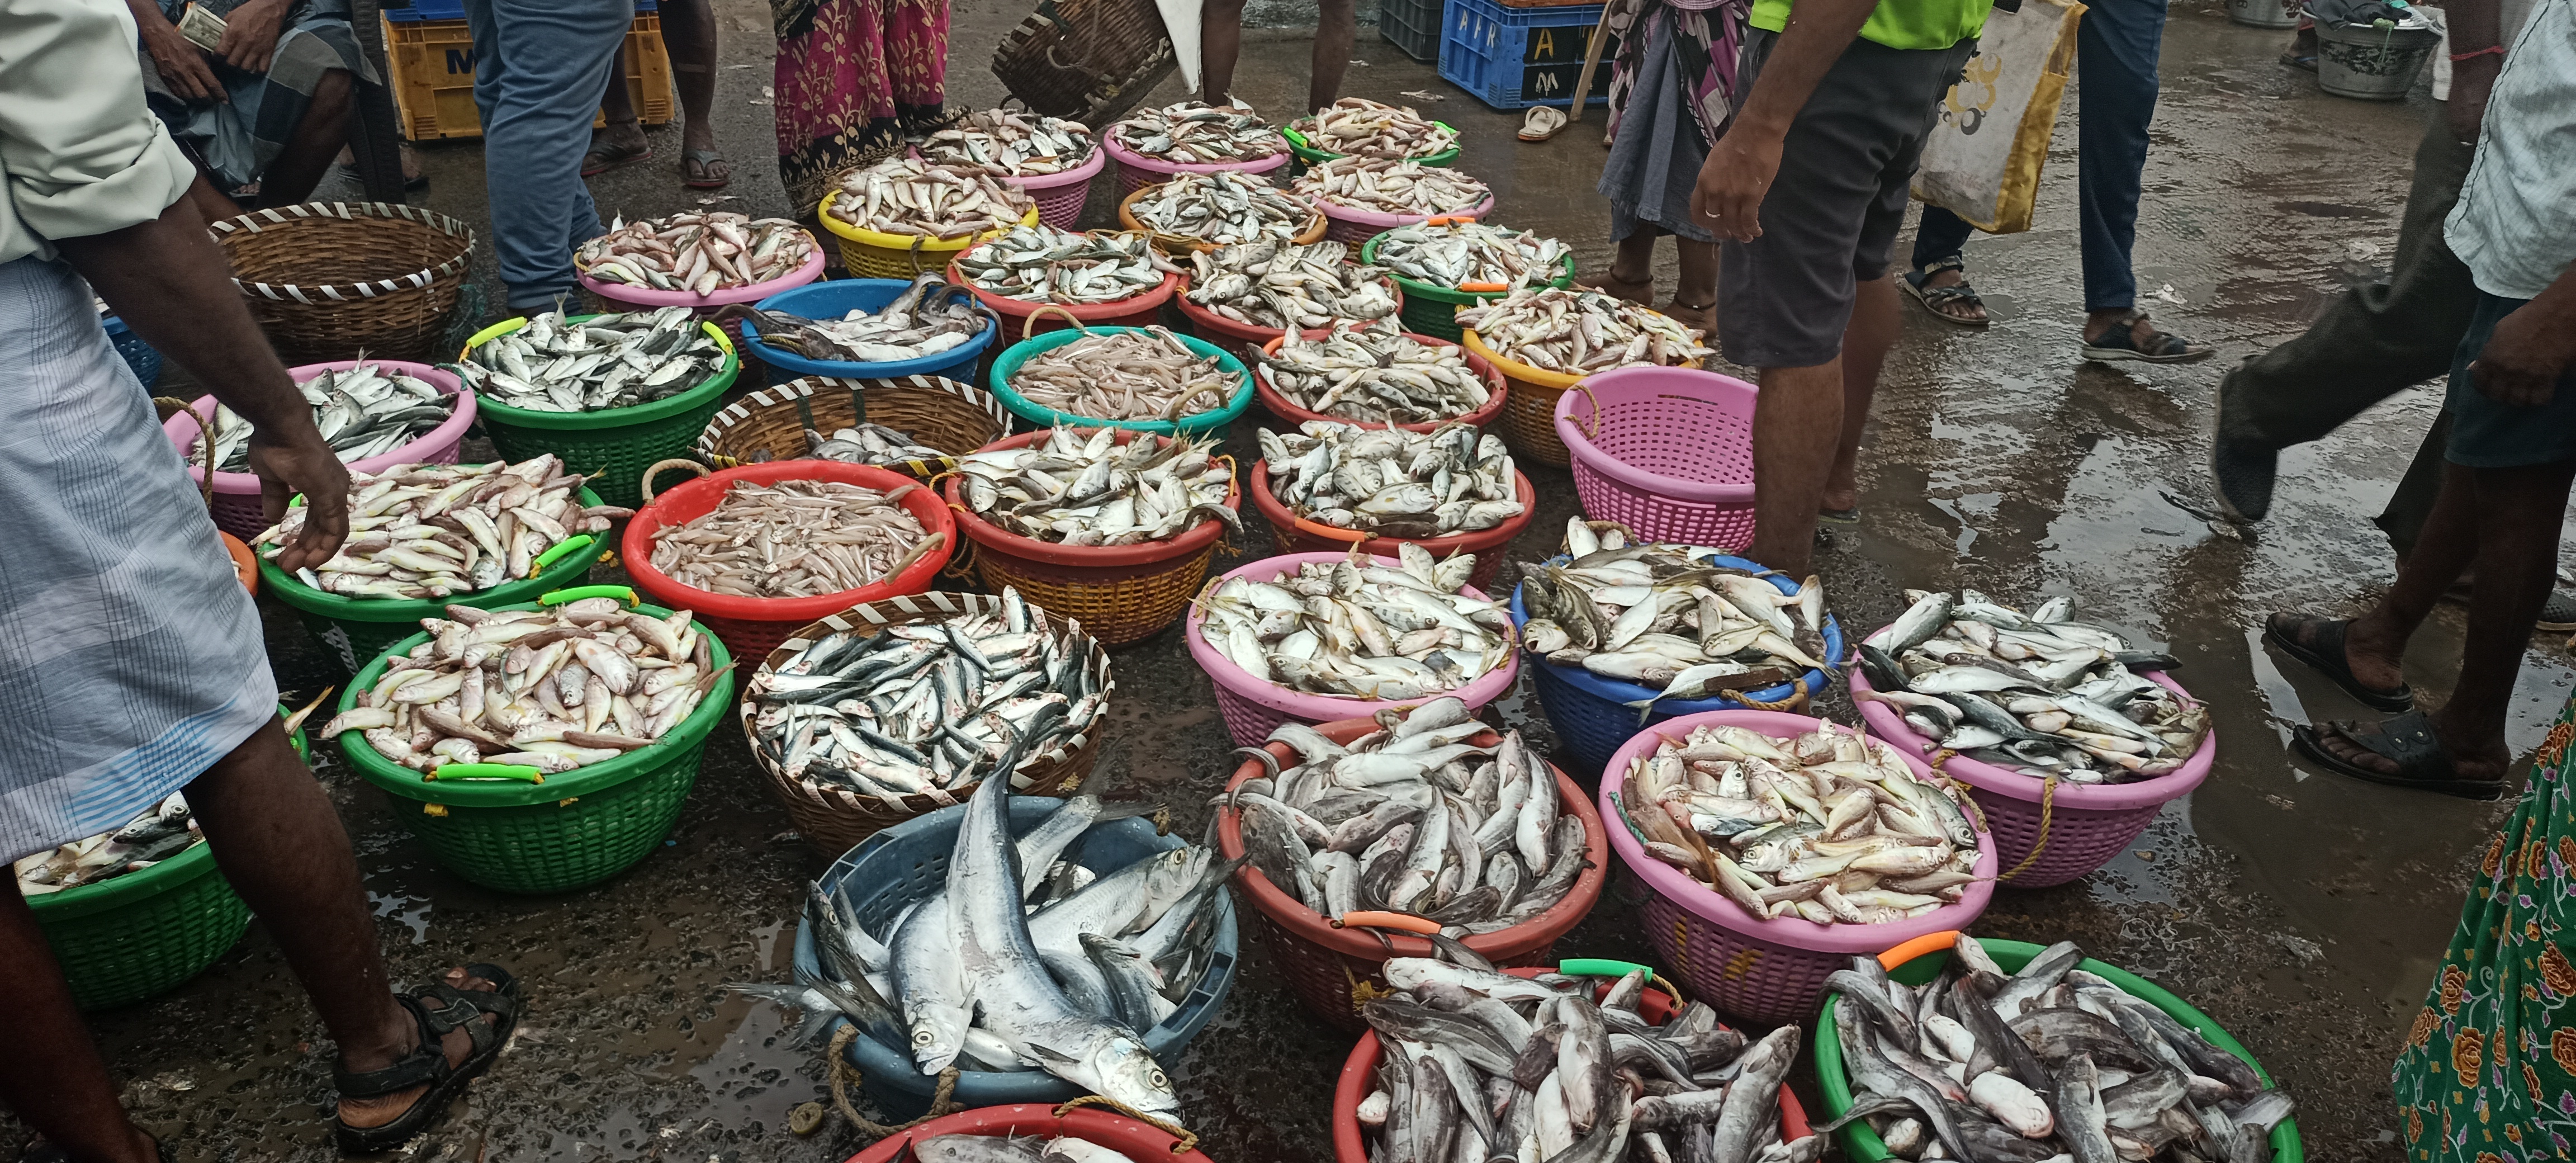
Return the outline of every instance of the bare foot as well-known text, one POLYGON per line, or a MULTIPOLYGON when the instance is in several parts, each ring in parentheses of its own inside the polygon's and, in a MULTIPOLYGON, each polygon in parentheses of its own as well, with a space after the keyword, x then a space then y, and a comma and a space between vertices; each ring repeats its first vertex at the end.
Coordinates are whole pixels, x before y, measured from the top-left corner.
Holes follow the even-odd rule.
POLYGON ((592 143, 582 159, 581 175, 587 177, 649 158, 652 150, 637 121, 611 122, 594 132, 592 143))
MULTIPOLYGON (((348 1126, 363 1129, 384 1126, 403 1116, 428 1092, 429 1086, 424 1084, 391 1094, 372 1098, 341 1097, 337 1104, 337 1118, 348 1126)), ((440 1047, 451 1069, 461 1066, 472 1051, 471 1034, 459 1027, 442 1035, 440 1047)), ((445 984, 461 991, 493 992, 497 983, 467 973, 462 967, 448 969, 442 979, 445 984)), ((435 1012, 443 1005, 434 997, 425 993, 418 995, 425 1007, 435 1012)), ((411 1044, 403 1051, 406 1055, 418 1047, 418 1033, 416 1025, 411 1044)), ((496 1026, 500 1020, 499 1015, 482 1014, 481 1019, 496 1026)))
MULTIPOLYGON (((2399 649, 2388 649, 2372 640, 2364 621, 2357 620, 2347 624, 2344 641, 2343 660, 2355 680, 2363 686, 2378 691, 2399 691, 2404 685, 2399 649)), ((2312 651, 2320 650, 2318 633, 2331 620, 2275 615, 2271 624, 2275 632, 2312 651)))

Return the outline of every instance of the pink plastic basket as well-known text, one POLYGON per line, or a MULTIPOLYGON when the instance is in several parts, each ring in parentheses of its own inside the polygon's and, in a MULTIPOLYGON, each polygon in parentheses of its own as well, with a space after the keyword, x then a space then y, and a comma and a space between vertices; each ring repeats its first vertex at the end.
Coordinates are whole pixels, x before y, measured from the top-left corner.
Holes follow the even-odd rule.
MULTIPOLYGON (((1213 682, 1219 708, 1230 734, 1239 746, 1260 747, 1276 727, 1291 721, 1318 723, 1368 716, 1380 709, 1408 704, 1326 696, 1294 691, 1254 678, 1205 641, 1200 632, 1202 614, 1194 602, 1186 620, 1185 639, 1193 659, 1213 682)), ((1518 651, 1513 651, 1500 666, 1462 687, 1446 693, 1461 698, 1473 712, 1512 690, 1518 673, 1518 651)), ((1264 581, 1308 563, 1345 560, 1345 552, 1311 552, 1273 556, 1238 567, 1210 583, 1210 590, 1225 579, 1241 576, 1264 581)), ((1459 591, 1469 597, 1484 598, 1482 592, 1471 587, 1459 591)), ((1394 566, 1393 558, 1378 558, 1380 563, 1394 566)))
POLYGON ((1490 193, 1485 200, 1471 208, 1432 215, 1400 215, 1342 206, 1317 197, 1308 199, 1327 219, 1326 239, 1358 244, 1390 229, 1424 223, 1435 217, 1480 219, 1489 214, 1495 205, 1495 199, 1490 193))
POLYGON ((1026 177, 1004 177, 1003 181, 1024 191, 1035 201, 1043 225, 1061 230, 1073 230, 1084 208, 1090 180, 1106 165, 1106 154, 1101 148, 1094 148, 1089 157, 1072 169, 1055 174, 1026 177))
POLYGON ((1143 187, 1161 183, 1180 173, 1210 173, 1232 171, 1252 175, 1268 174, 1287 165, 1291 158, 1285 139, 1281 139, 1279 152, 1260 159, 1241 162, 1197 163, 1178 163, 1146 156, 1126 147, 1116 139, 1114 126, 1101 137, 1102 151, 1118 163, 1118 195, 1121 200, 1143 187))
POLYGON ((1755 529, 1752 427, 1758 389, 1730 376, 1690 368, 1633 365, 1588 376, 1558 397, 1553 427, 1567 449, 1582 509, 1591 519, 1620 521, 1646 541, 1667 541, 1737 550, 1750 545, 1755 529))
MULTIPOLYGON (((459 397, 450 417, 418 438, 387 453, 347 464, 350 471, 374 474, 401 463, 457 463, 462 438, 477 416, 477 398, 452 374, 429 365, 402 361, 369 359, 304 365, 290 369, 290 376, 299 384, 326 372, 344 370, 365 362, 428 382, 445 394, 459 397)), ((220 529, 248 542, 267 528, 259 478, 252 473, 220 471, 214 474, 212 516, 220 529)), ((210 395, 195 400, 191 410, 178 411, 164 425, 165 433, 184 460, 192 461, 189 472, 193 480, 204 481, 202 458, 190 456, 199 431, 197 414, 212 418, 218 401, 210 395)))
POLYGON ((807 261, 786 275, 768 281, 732 288, 718 289, 703 296, 683 291, 664 291, 593 279, 587 272, 576 275, 580 285, 613 311, 649 311, 671 306, 691 307, 699 317, 709 316, 731 304, 757 302, 779 292, 809 284, 820 276, 827 260, 824 246, 812 244, 807 261))
MULTIPOLYGON (((1967 786, 1995 837, 1999 869, 2012 874, 2007 883, 2016 888, 2048 887, 2079 879, 2109 862, 2145 831, 2166 804, 2192 792, 2213 769, 2217 744, 2214 729, 2182 767, 2167 775, 2126 784, 2082 784, 2059 780, 2052 797, 2044 795, 2046 781, 1955 754, 1942 762, 1940 770, 1967 786), (2047 842, 2038 859, 2023 867, 2045 834, 2047 842)), ((1936 754, 1939 745, 1915 732, 1892 706, 1864 697, 1874 689, 1856 665, 1847 672, 1853 695, 1870 733, 1910 756, 1936 754)), ((2187 692, 2161 672, 2146 672, 2144 676, 2187 698, 2187 692)))
MULTIPOLYGON (((1819 1006, 1824 979, 1859 955, 1872 955, 1926 933, 1967 928, 1991 901, 1996 864, 1995 841, 1981 831, 1981 850, 1962 900, 1918 917, 1892 923, 1820 925, 1797 917, 1756 920, 1712 888, 1646 854, 1612 797, 1621 795, 1630 762, 1650 754, 1664 737, 1683 737, 1700 724, 1732 725, 1787 739, 1827 725, 1824 720, 1778 712, 1735 710, 1698 713, 1656 723, 1614 752, 1601 777, 1599 807, 1615 852, 1652 893, 1642 908, 1649 940, 1660 956, 1705 999, 1725 1013, 1765 1023, 1808 1020, 1819 1006)), ((1896 749, 1919 778, 1934 777, 1922 760, 1896 749)))

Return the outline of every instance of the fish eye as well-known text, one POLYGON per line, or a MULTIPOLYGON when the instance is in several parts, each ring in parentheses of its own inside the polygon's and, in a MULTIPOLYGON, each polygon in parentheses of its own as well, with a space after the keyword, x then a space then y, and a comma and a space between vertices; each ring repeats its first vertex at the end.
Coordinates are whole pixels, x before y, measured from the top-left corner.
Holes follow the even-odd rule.
POLYGON ((928 1047, 936 1038, 933 1032, 927 1029, 916 1031, 913 1038, 914 1046, 928 1047))
POLYGON ((1169 1087, 1168 1078, 1161 1070, 1156 1069, 1149 1072, 1148 1080, 1151 1086, 1159 1089, 1169 1087))

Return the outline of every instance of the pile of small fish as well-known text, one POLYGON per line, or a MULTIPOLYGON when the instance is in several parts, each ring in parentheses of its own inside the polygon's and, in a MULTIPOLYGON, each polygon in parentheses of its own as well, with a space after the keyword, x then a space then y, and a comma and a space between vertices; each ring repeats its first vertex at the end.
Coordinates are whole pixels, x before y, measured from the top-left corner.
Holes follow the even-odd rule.
POLYGON ((468 387, 493 402, 530 411, 583 412, 629 407, 670 397, 697 387, 722 370, 726 353, 688 308, 674 306, 650 312, 599 315, 576 320, 557 310, 536 314, 522 327, 472 348, 455 367, 468 387))
POLYGON ((1785 683, 1812 670, 1828 670, 1822 633, 1824 597, 1820 580, 1810 575, 1794 594, 1785 594, 1758 575, 1705 560, 1727 554, 1722 550, 1669 543, 1628 544, 1624 528, 1612 525, 1598 531, 1578 518, 1568 520, 1566 564, 1525 563, 1521 570, 1524 608, 1529 619, 1522 631, 1525 644, 1553 665, 1580 666, 1594 674, 1660 691, 1632 704, 1644 716, 1662 699, 1698 700, 1729 690, 1750 691, 1785 683))
POLYGON ((1702 342, 1702 334, 1648 308, 1593 291, 1546 287, 1526 287, 1499 302, 1457 311, 1459 326, 1474 329, 1488 349, 1525 365, 1574 376, 1636 364, 1675 366, 1716 354, 1702 342))
POLYGON ((174 793, 116 830, 31 854, 15 862, 14 870, 22 896, 34 897, 105 881, 174 857, 203 839, 182 793, 174 793))
POLYGON ((608 233, 584 243, 576 252, 575 265, 596 280, 664 291, 689 291, 702 297, 717 291, 763 283, 795 272, 815 255, 816 241, 795 221, 778 218, 753 219, 742 213, 719 211, 699 211, 613 224, 608 233))
POLYGON ((1972 1160, 1982 1163, 2116 1163, 2269 1163, 2269 1134, 2294 1111, 2289 1095, 2266 1084, 2250 1063, 2100 975, 2077 968, 2084 955, 2071 941, 2047 947, 2016 973, 2005 973, 1975 938, 1960 933, 1942 974, 1920 987, 1894 982, 1870 956, 1827 978, 1844 1065, 1857 1099, 1849 1113, 1819 1130, 1866 1118, 1896 1158, 1972 1160))
MULTIPOLYGON (((450 418, 456 401, 425 381, 368 362, 352 368, 321 373, 296 385, 313 409, 320 434, 344 463, 390 453, 450 418)), ((247 473, 251 423, 219 403, 215 410, 212 429, 216 470, 247 473)), ((204 465, 206 435, 202 432, 192 444, 190 464, 204 465)))
POLYGON ((992 322, 987 313, 978 310, 969 288, 949 283, 938 271, 918 274, 906 290, 875 313, 855 308, 838 320, 817 320, 775 311, 751 311, 759 342, 812 360, 832 362, 883 363, 922 358, 953 349, 979 336, 992 322))
POLYGON ((1164 327, 1156 326, 1144 329, 1103 331, 1036 352, 1019 365, 1008 386, 1031 402, 1069 416, 1100 419, 1169 421, 1226 407, 1243 381, 1221 367, 1216 356, 1200 356, 1164 327))
POLYGON ((943 883, 904 907, 875 932, 860 921, 843 891, 812 885, 803 921, 823 969, 790 985, 736 985, 731 988, 798 1007, 815 1033, 841 1015, 885 1048, 908 1056, 927 1076, 944 1070, 1009 1071, 1037 1068, 1160 1119, 1177 1120, 1180 1101, 1141 1037, 1174 1012, 1205 975, 1226 908, 1225 879, 1234 870, 1203 847, 1185 844, 1105 872, 1066 857, 1098 823, 1139 813, 1085 795, 1066 800, 1027 834, 1013 838, 1008 781, 986 780, 965 805, 943 883))
POLYGON ((1133 297, 1159 286, 1166 272, 1179 272, 1142 234, 1130 231, 1065 232, 1043 226, 1019 226, 964 253, 955 261, 958 269, 977 289, 1012 299, 1072 304, 1106 303, 1133 297))
POLYGON ((1321 339, 1305 339, 1302 330, 1286 330, 1279 350, 1258 360, 1273 388, 1294 405, 1345 420, 1383 424, 1421 423, 1453 419, 1475 412, 1491 400, 1493 387, 1467 363, 1463 350, 1457 345, 1421 343, 1400 331, 1392 320, 1342 325, 1321 339))
POLYGON ((1166 540, 1212 519, 1240 532, 1240 515, 1224 503, 1231 489, 1232 470, 1212 455, 1218 441, 1137 433, 1124 445, 1115 443, 1119 429, 1099 427, 1086 434, 1056 426, 1040 441, 1021 447, 980 451, 958 459, 962 495, 971 511, 1011 533, 1046 542, 1078 546, 1114 546, 1166 540))
POLYGON ((1236 100, 1229 108, 1212 107, 1197 101, 1185 101, 1166 107, 1148 109, 1112 126, 1111 133, 1123 146, 1143 156, 1184 164, 1207 164, 1234 161, 1254 161, 1286 151, 1286 139, 1248 106, 1236 100))
POLYGON ((933 132, 919 148, 930 162, 956 170, 977 172, 1002 177, 1031 177, 1061 173, 1084 163, 1096 145, 1090 127, 1079 122, 1007 109, 995 109, 968 114, 949 127, 933 132))
POLYGON ((1797 916, 1819 924, 1877 924, 1918 916, 1958 900, 1974 879, 1979 837, 1951 789, 1916 778, 1892 747, 1855 730, 1824 729, 1781 739, 1742 727, 1702 725, 1680 739, 1665 734, 1652 754, 1632 760, 1616 803, 1651 855, 1696 878, 1758 919, 1797 916))
POLYGON ((1568 246, 1553 238, 1472 221, 1398 227, 1378 242, 1374 261, 1414 281, 1450 289, 1501 291, 1546 285, 1563 275, 1568 246))
POLYGON ((1022 190, 991 175, 948 167, 899 155, 841 176, 837 193, 826 202, 827 214, 862 229, 948 241, 1009 227, 1023 221, 1035 205, 1022 190))
POLYGON ((1265 581, 1246 576, 1228 577, 1198 603, 1204 617, 1196 632, 1230 662, 1252 676, 1307 693, 1379 701, 1410 701, 1463 687, 1505 663, 1512 647, 1512 626, 1506 606, 1459 593, 1475 564, 1475 554, 1458 554, 1438 562, 1423 548, 1405 541, 1398 546, 1400 565, 1358 556, 1340 562, 1308 562, 1265 581))
POLYGON ((1346 97, 1317 112, 1292 122, 1290 127, 1298 132, 1312 148, 1331 154, 1369 158, 1400 159, 1426 157, 1447 151, 1458 143, 1457 131, 1423 117, 1410 107, 1391 106, 1363 98, 1346 97))
POLYGON ((1145 195, 1125 205, 1138 224, 1159 233, 1217 245, 1247 242, 1265 238, 1288 240, 1312 232, 1322 217, 1312 205, 1254 177, 1228 171, 1212 173, 1184 173, 1148 190, 1145 195))
POLYGON ((1580 816, 1561 805, 1553 770, 1511 730, 1490 746, 1469 742, 1489 730, 1455 697, 1443 696, 1405 712, 1391 708, 1376 713, 1381 728, 1343 746, 1302 723, 1283 724, 1267 740, 1289 745, 1294 761, 1284 765, 1264 748, 1242 748, 1238 754, 1260 758, 1268 774, 1226 792, 1218 801, 1238 812, 1247 859, 1273 886, 1328 919, 1374 909, 1416 915, 1443 924, 1452 938, 1492 932, 1529 922, 1562 901, 1586 866, 1587 835, 1580 816))
POLYGON ((965 787, 997 769, 1011 771, 1093 728, 1107 702, 1109 687, 1090 667, 1090 639, 1072 622, 1057 625, 1006 586, 997 612, 895 624, 869 634, 838 631, 812 644, 775 670, 763 668, 748 686, 755 749, 787 777, 883 797, 965 787))
POLYGON ((1383 969, 1395 991, 1360 1008, 1385 1048, 1371 1090, 1355 1112, 1370 1163, 1450 1163, 1455 1160, 1546 1160, 1556 1163, 1815 1163, 1828 1144, 1822 1134, 1781 1142, 1778 1096, 1798 1053, 1799 1026, 1786 1024, 1750 1045, 1705 1003, 1694 1001, 1657 1024, 1644 1014, 1645 970, 1633 971, 1601 988, 1605 978, 1546 973, 1530 979, 1507 974, 1453 942, 1437 958, 1392 958, 1383 969))
POLYGON ((1400 304, 1382 269, 1347 263, 1351 248, 1339 241, 1321 241, 1304 245, 1267 239, 1192 253, 1188 301, 1235 322, 1266 328, 1320 328, 1339 320, 1362 321, 1386 318, 1397 314, 1400 304))
POLYGON ((446 618, 421 619, 432 638, 389 662, 381 678, 322 729, 327 738, 355 729, 386 760, 433 775, 442 765, 487 763, 532 767, 542 774, 560 773, 650 746, 688 717, 721 680, 705 636, 686 609, 661 618, 633 611, 614 598, 593 596, 542 609, 492 611, 449 605, 446 618))
POLYGON ((1971 589, 1958 594, 1907 592, 1914 604, 1897 622, 1864 640, 1859 653, 1875 699, 1895 707, 1910 727, 1943 747, 2000 768, 2085 783, 2120 783, 2174 773, 2196 752, 2212 727, 2206 708, 2135 672, 2172 670, 2179 662, 2170 656, 2136 651, 2124 637, 2105 628, 2073 620, 2069 599, 2053 598, 2026 615, 1971 589))
MULTIPOLYGON (((316 567, 297 570, 297 580, 319 591, 357 598, 434 599, 489 589, 510 580, 534 576, 536 558, 573 535, 606 533, 614 520, 632 516, 632 510, 613 506, 581 507, 578 494, 587 477, 565 473, 558 457, 548 454, 512 465, 501 462, 467 465, 417 464, 393 466, 381 475, 352 474, 348 536, 332 557, 316 567)), ((309 510, 296 506, 281 522, 253 538, 250 545, 272 559, 301 528, 309 510)))
POLYGON ((896 466, 908 461, 940 462, 949 456, 946 452, 919 443, 912 435, 884 425, 862 422, 856 426, 840 428, 827 438, 815 429, 805 429, 810 458, 873 466, 896 466))
POLYGON ((809 597, 857 590, 893 576, 946 544, 947 534, 930 532, 899 501, 922 486, 908 483, 886 492, 836 481, 785 480, 766 485, 736 479, 713 509, 680 525, 665 525, 652 531, 651 566, 682 585, 707 592, 753 598, 809 597))
POLYGON ((1335 159, 1313 167, 1291 184, 1291 192, 1321 204, 1386 214, 1435 216, 1471 211, 1490 200, 1490 190, 1482 181, 1453 169, 1391 158, 1354 156, 1335 159))
POLYGON ((1292 434, 1257 433, 1272 496, 1299 516, 1323 524, 1395 538, 1419 539, 1492 528, 1520 515, 1527 506, 1517 492, 1517 474, 1503 440, 1462 423, 1444 425, 1428 433, 1396 429, 1363 429, 1333 422, 1308 421, 1292 434))
POLYGON ((1032 1136, 947 1134, 914 1140, 909 1146, 911 1157, 919 1163, 1141 1163, 1123 1153, 1068 1134, 1045 1140, 1032 1136))

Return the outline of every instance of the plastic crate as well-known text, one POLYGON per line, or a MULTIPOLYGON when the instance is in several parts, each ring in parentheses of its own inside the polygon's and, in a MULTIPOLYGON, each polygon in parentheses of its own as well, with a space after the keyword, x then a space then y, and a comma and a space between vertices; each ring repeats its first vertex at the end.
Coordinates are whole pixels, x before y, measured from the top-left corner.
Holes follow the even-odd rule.
MULTIPOLYGON (((461 18, 447 19, 422 17, 434 7, 383 11, 381 20, 401 130, 406 139, 416 141, 481 137, 479 111, 474 99, 475 50, 467 23, 461 18)), ((625 46, 626 81, 641 123, 656 126, 672 121, 676 110, 670 61, 661 37, 658 13, 641 4, 625 46)), ((606 125, 604 113, 594 118, 594 128, 606 125)))
MULTIPOLYGON (((1536 105, 1570 106, 1586 57, 1586 45, 1603 11, 1599 4, 1536 8, 1510 7, 1491 0, 1448 0, 1438 61, 1438 73, 1494 109, 1513 110, 1536 105)), ((1607 65, 1618 51, 1614 36, 1604 46, 1588 104, 1607 104, 1607 65)))
POLYGON ((1380 0, 1378 11, 1378 30, 1385 41, 1395 45, 1409 57, 1422 63, 1435 63, 1439 56, 1442 24, 1445 10, 1439 0, 1380 0))

